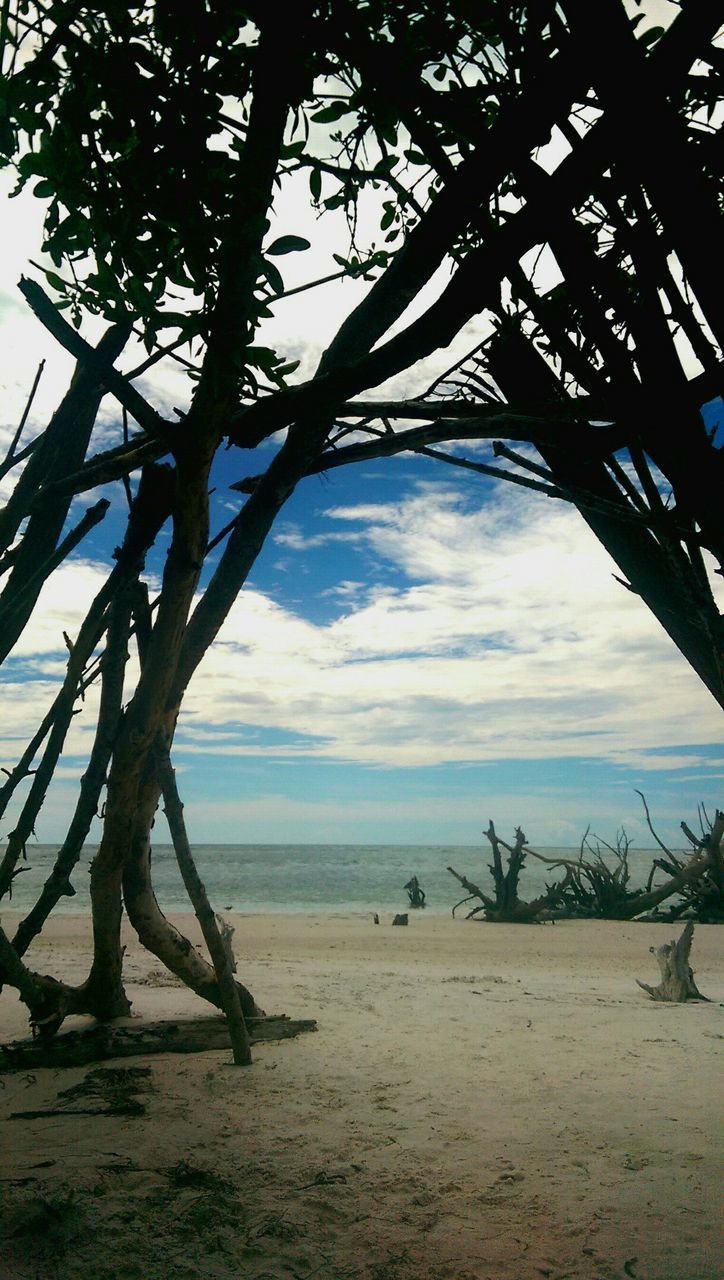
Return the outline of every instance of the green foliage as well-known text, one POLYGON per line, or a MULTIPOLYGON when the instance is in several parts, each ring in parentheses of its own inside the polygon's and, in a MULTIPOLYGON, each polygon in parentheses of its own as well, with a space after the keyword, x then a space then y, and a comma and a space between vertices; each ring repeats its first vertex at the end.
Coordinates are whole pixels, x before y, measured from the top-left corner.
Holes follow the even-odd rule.
MULTIPOLYGON (((45 278, 78 325, 85 311, 115 321, 132 318, 152 350, 161 331, 172 329, 180 340, 205 339, 218 294, 224 246, 243 208, 247 132, 262 13, 220 0, 196 7, 193 22, 179 20, 178 8, 168 2, 88 5, 55 0, 44 5, 18 0, 7 9, 4 88, 0 100, 0 163, 15 167, 18 192, 28 189, 47 203, 44 247, 54 265, 45 278)), ((399 107, 367 69, 370 60, 389 52, 403 31, 415 65, 439 78, 443 59, 464 48, 464 58, 474 56, 481 21, 473 6, 457 2, 445 14, 430 0, 410 6, 399 0, 373 0, 353 14, 348 6, 329 1, 310 6, 306 42, 298 55, 306 89, 290 116, 290 130, 277 158, 279 179, 303 163, 310 164, 309 195, 324 211, 345 210, 354 242, 347 262, 350 276, 384 266, 388 258, 371 246, 356 250, 356 206, 364 185, 388 185, 397 168, 428 165, 424 152, 410 145, 399 107), (335 148, 338 172, 324 187, 312 140, 322 158, 335 148), (367 47, 357 49, 361 30, 367 47)), ((283 277, 268 259, 308 249, 308 240, 293 233, 274 239, 261 259, 251 331, 268 312, 268 296, 284 293, 283 277)), ((412 216, 393 185, 380 224, 389 244, 406 236, 412 216)))
MULTIPOLYGON (((75 299, 91 312, 115 320, 130 314, 140 320, 152 340, 163 322, 158 309, 171 284, 202 296, 207 310, 216 294, 219 243, 224 232, 240 157, 229 150, 215 150, 208 144, 218 131, 222 99, 232 91, 239 98, 248 90, 252 42, 242 39, 250 24, 242 14, 220 26, 217 15, 201 11, 190 43, 185 23, 171 22, 162 5, 82 7, 71 29, 62 28, 67 4, 48 5, 43 25, 46 36, 34 58, 7 82, 6 107, 15 132, 5 155, 16 161, 19 191, 32 179, 34 195, 51 200, 47 215, 45 247, 55 264, 84 264, 86 271, 76 270, 75 299), (226 46, 215 62, 212 55, 222 34, 226 46), (63 52, 48 56, 56 43, 63 52)), ((186 326, 190 333, 203 332, 203 309, 186 326)))

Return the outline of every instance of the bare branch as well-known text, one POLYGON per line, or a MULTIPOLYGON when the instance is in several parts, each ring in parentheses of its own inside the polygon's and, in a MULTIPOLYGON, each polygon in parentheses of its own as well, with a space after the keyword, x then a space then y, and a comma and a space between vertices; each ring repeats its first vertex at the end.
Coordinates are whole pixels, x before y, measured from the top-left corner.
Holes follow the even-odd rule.
POLYGON ((128 411, 144 430, 151 436, 171 443, 173 424, 165 421, 116 368, 101 356, 59 313, 48 296, 37 282, 24 277, 20 282, 19 287, 34 313, 47 330, 53 335, 64 349, 68 351, 104 385, 128 411))
POLYGON ((0 472, 0 478, 18 460, 15 456, 17 448, 33 402, 46 363, 43 358, 39 363, 34 379, 20 422, 7 452, 6 458, 3 464, 3 468, 0 472))

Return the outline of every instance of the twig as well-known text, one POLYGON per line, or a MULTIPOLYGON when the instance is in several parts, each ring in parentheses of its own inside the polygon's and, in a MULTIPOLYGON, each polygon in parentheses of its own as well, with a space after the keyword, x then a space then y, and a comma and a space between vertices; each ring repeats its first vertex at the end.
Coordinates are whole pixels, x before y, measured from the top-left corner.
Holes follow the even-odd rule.
POLYGON ((38 366, 30 392, 19 424, 8 450, 6 457, 6 463, 13 459, 26 422, 45 366, 45 359, 42 359, 38 366))
POLYGON ((13 613, 28 594, 32 594, 39 581, 44 581, 83 539, 87 533, 104 519, 110 504, 107 499, 103 499, 88 509, 83 517, 57 547, 53 553, 22 586, 13 599, 11 612, 13 613))
POLYGON ((645 811, 647 823, 650 832, 663 852, 668 856, 672 856, 671 852, 668 848, 661 840, 653 827, 648 806, 643 792, 634 787, 634 791, 640 796, 645 811))

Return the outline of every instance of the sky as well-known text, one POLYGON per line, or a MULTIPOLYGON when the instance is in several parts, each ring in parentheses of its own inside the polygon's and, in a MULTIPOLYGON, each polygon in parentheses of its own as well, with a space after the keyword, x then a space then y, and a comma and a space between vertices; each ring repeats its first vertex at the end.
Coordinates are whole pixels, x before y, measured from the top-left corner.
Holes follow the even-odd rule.
MULTIPOLYGON (((623 824, 635 842, 650 844, 636 787, 644 792, 661 835, 677 844, 679 821, 695 822, 697 802, 721 806, 724 759, 719 708, 641 602, 615 580, 616 566, 567 504, 419 458, 403 456, 341 469, 304 481, 283 511, 230 617, 192 684, 179 724, 174 753, 191 838, 197 842, 477 844, 490 817, 503 833, 520 823, 538 845, 576 845, 587 825, 608 841, 623 824)), ((106 522, 47 583, 36 616, 0 674, 0 766, 11 767, 46 709, 66 661, 62 630, 73 636, 107 571, 108 555, 122 533, 125 498, 115 485, 106 522)), ((12 434, 40 356, 48 360, 29 428, 40 429, 68 382, 71 365, 26 310, 16 282, 40 250, 41 204, 29 198, 7 200, 8 179, 0 174, 0 444, 12 434)), ((308 375, 337 325, 365 289, 361 282, 344 282, 299 295, 281 304, 268 332, 308 375)), ((57 777, 36 829, 40 841, 60 840, 72 810, 93 731, 94 691, 75 718, 57 777)), ((239 501, 228 485, 264 460, 232 449, 221 456, 214 478, 213 528, 223 526, 239 501)), ((161 366, 142 388, 167 415, 188 399, 188 386, 176 368, 161 366)), ((398 393, 417 393, 483 330, 472 324, 456 344, 390 387, 398 393)), ((321 248, 281 260, 288 286, 322 273, 329 253, 344 237, 339 223, 321 248)), ((274 233, 319 234, 301 193, 293 191, 280 201, 274 233)), ((118 416, 109 398, 101 414, 98 445, 120 440, 118 416)), ((150 586, 158 586, 165 540, 147 565, 150 586)), ((102 494, 100 490, 73 503, 72 520, 102 494)), ((163 818, 158 819, 157 839, 168 839, 163 818)), ((427 291, 427 300, 441 287, 440 275, 427 291)), ((5 835, 16 808, 4 817, 5 835)))

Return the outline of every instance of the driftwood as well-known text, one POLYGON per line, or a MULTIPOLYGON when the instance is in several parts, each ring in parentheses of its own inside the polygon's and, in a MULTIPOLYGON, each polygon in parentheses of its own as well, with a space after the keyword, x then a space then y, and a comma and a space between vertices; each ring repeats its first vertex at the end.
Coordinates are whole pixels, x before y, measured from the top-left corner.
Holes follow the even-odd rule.
POLYGON ((397 913, 392 922, 393 926, 408 926, 408 913, 397 913))
POLYGON ((702 805, 700 809, 701 837, 695 836, 684 821, 680 825, 692 848, 688 856, 674 854, 663 844, 653 827, 645 797, 639 790, 650 832, 666 857, 654 859, 645 889, 630 890, 628 858, 630 842, 623 829, 617 837, 615 846, 599 840, 594 847, 588 839, 589 831, 584 832, 578 859, 545 856, 528 847, 525 852, 544 864, 565 871, 565 879, 548 891, 557 891, 561 914, 622 920, 633 919, 647 912, 657 912, 660 903, 681 894, 681 901, 670 908, 667 919, 676 919, 685 912, 700 920, 724 919, 724 856, 721 851, 724 834, 724 814, 717 810, 713 821, 709 820, 702 805), (653 879, 657 869, 664 871, 668 878, 663 884, 653 888, 653 879), (601 846, 613 857, 613 866, 606 862, 601 846))
POLYGON ((626 917, 644 890, 629 890, 630 871, 628 861, 630 842, 624 830, 617 835, 615 847, 597 837, 595 847, 589 839, 589 827, 582 837, 578 859, 546 857, 532 849, 527 850, 535 859, 554 868, 563 870, 566 874, 558 887, 561 911, 574 916, 613 918, 626 917), (613 860, 613 865, 609 865, 602 852, 601 843, 613 860))
POLYGON ((696 987, 693 971, 689 964, 689 956, 694 930, 694 922, 689 920, 678 940, 673 940, 657 948, 649 948, 658 961, 662 980, 656 988, 637 980, 638 985, 650 995, 653 1000, 664 1002, 682 1002, 688 1000, 707 1000, 696 987))
POLYGON ((724 851, 721 846, 724 841, 724 814, 717 809, 712 822, 702 804, 698 809, 702 836, 696 836, 684 821, 680 826, 693 851, 686 860, 684 855, 672 852, 662 841, 653 827, 645 796, 638 791, 643 803, 649 829, 665 856, 654 860, 649 886, 655 870, 659 869, 672 878, 669 883, 676 883, 680 901, 669 908, 668 919, 675 919, 685 914, 702 922, 724 920, 724 851), (686 874, 689 869, 697 866, 701 867, 701 874, 692 876, 686 874))
POLYGON ((530 923, 556 906, 559 900, 559 888, 555 886, 547 888, 546 894, 528 903, 518 898, 518 882, 528 850, 526 844, 526 837, 520 826, 516 829, 514 845, 510 845, 497 836, 492 819, 485 834, 492 845, 493 862, 489 867, 494 882, 494 897, 449 866, 448 870, 467 891, 468 896, 452 908, 453 917, 458 907, 472 898, 478 898, 481 904, 469 911, 466 918, 470 919, 483 912, 487 921, 515 923, 530 923), (507 869, 504 871, 501 849, 507 851, 507 869))
MULTIPOLYGON (((161 1053, 192 1053, 228 1049, 232 1042, 225 1017, 210 1017, 169 1021, 146 1022, 137 1026, 101 1024, 86 1029, 61 1033, 51 1043, 30 1039, 0 1045, 0 1072, 22 1069, 74 1067, 97 1061, 161 1053)), ((304 1032, 316 1030, 316 1021, 308 1019, 295 1020, 281 1015, 261 1018, 246 1018, 250 1043, 288 1039, 304 1032)))

